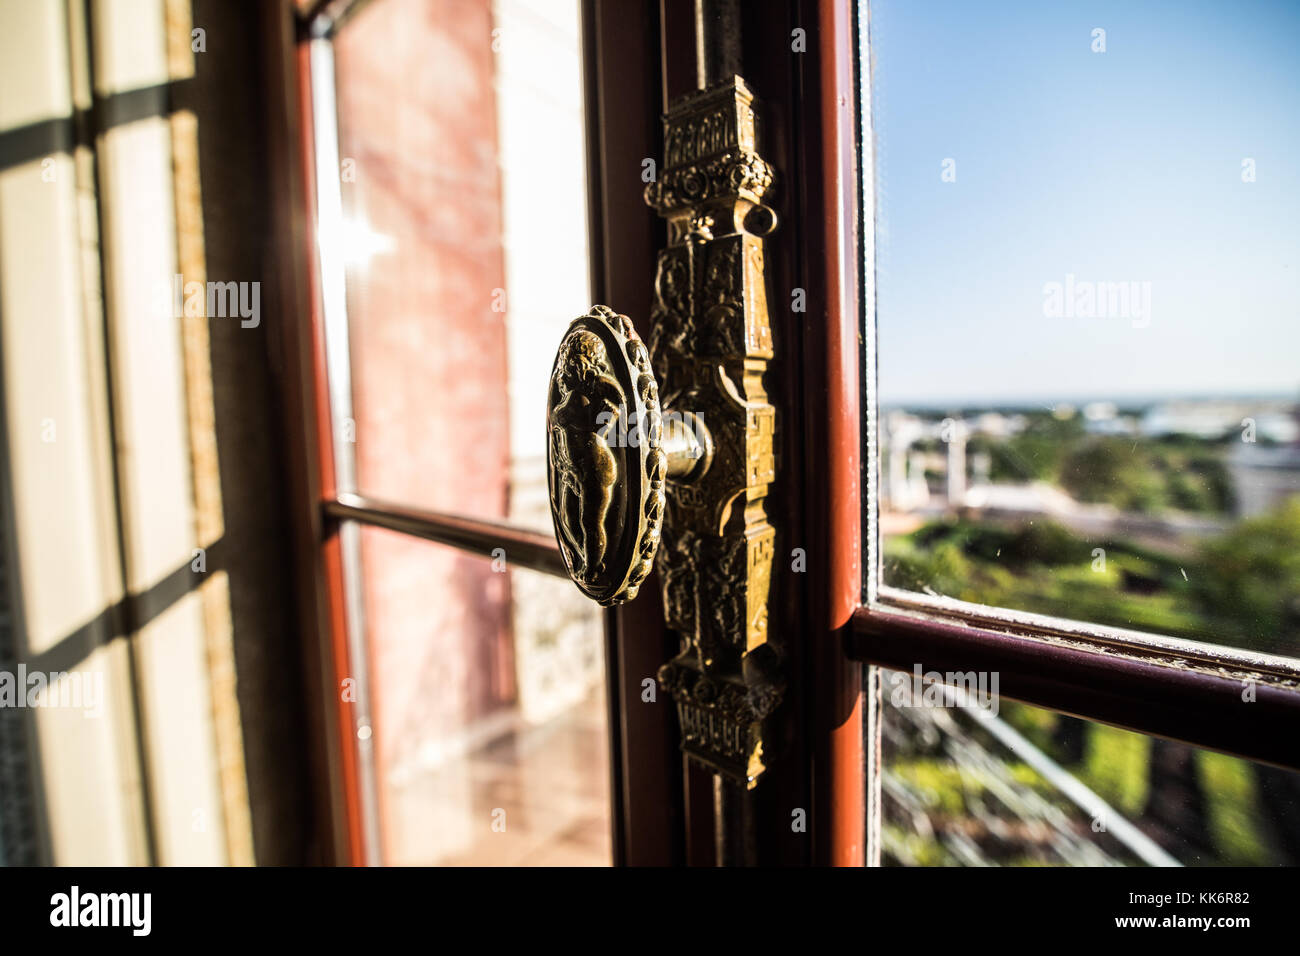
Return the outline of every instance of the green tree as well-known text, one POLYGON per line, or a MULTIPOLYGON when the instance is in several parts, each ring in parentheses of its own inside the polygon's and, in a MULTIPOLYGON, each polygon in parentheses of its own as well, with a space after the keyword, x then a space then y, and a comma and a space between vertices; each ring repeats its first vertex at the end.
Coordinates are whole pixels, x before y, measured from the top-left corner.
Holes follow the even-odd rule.
POLYGON ((1242 522, 1226 534, 1203 546, 1201 557, 1203 572, 1197 576, 1193 593, 1205 616, 1226 632, 1222 641, 1276 653, 1300 654, 1300 496, 1294 496, 1273 512, 1242 522))
POLYGON ((1147 453, 1137 442, 1111 437, 1099 437, 1085 442, 1067 454, 1062 462, 1059 483, 1076 499, 1086 502, 1108 502, 1126 510, 1148 512, 1159 510, 1165 503, 1165 479, 1147 453))

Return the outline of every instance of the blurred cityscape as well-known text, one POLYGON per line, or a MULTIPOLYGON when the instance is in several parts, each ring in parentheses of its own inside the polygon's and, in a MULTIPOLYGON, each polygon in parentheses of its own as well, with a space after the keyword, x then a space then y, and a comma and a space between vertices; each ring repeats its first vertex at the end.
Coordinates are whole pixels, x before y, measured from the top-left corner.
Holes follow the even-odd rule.
MULTIPOLYGON (((1129 403, 1095 402, 940 409, 888 408, 881 414, 880 518, 883 584, 902 589, 1289 656, 1300 656, 1300 407, 1295 400, 1216 398, 1129 403)), ((1293 864, 1300 861, 1300 776, 1006 701, 993 717, 954 707, 923 706, 885 674, 884 861, 898 865, 1046 865, 1293 864)))
POLYGON ((1176 400, 1124 406, 1109 402, 938 410, 886 409, 881 417, 880 527, 884 550, 883 583, 894 587, 1277 654, 1300 655, 1300 405, 1292 398, 1176 400))

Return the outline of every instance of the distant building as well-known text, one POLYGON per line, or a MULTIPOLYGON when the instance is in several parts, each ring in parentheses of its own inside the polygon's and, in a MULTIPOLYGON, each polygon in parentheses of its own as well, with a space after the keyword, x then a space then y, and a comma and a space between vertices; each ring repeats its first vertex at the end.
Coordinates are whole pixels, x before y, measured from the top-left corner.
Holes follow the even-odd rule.
POLYGON ((1293 495, 1300 495, 1300 445, 1273 447, 1243 442, 1228 456, 1228 466, 1235 492, 1237 517, 1245 518, 1268 512, 1293 495))
POLYGON ((1192 436, 1210 440, 1221 438, 1233 432, 1242 432, 1250 422, 1258 439, 1290 444, 1300 438, 1300 425, 1295 418, 1293 404, 1282 401, 1226 401, 1171 401, 1151 406, 1142 417, 1139 427, 1143 435, 1155 437, 1174 434, 1192 436))

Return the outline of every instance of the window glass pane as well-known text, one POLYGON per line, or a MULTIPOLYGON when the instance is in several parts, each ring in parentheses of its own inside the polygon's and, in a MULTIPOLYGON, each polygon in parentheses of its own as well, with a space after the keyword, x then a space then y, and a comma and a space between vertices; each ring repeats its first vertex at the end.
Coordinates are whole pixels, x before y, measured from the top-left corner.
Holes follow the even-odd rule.
POLYGON ((1283 655, 1300 656, 1300 169, 1300 6, 1276 2, 1204 3, 985 4, 873 0, 870 25, 875 178, 881 581, 891 587, 1283 655))
POLYGON ((1300 865, 1300 774, 1283 770, 997 698, 990 681, 967 707, 940 695, 942 685, 923 685, 915 674, 884 671, 882 859, 886 865, 937 866, 1036 865, 1300 865))
POLYGON ((353 421, 339 423, 340 440, 354 443, 360 493, 409 505, 550 529, 544 466, 544 396, 554 350, 570 320, 589 309, 586 193, 578 3, 546 0, 375 0, 346 22, 334 44, 343 225, 352 374, 353 421))
POLYGON ((406 865, 610 865, 608 733, 604 693, 603 630, 598 609, 565 580, 509 566, 509 556, 499 562, 388 531, 367 527, 361 529, 361 569, 373 727, 372 736, 385 864, 406 865))

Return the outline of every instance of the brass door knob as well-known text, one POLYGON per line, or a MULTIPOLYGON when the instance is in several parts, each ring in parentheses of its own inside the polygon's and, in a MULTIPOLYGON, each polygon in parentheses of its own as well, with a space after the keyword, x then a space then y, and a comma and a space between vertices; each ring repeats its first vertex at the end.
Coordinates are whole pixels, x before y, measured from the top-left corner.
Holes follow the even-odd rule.
POLYGON ((558 544, 572 580, 584 594, 606 607, 633 599, 651 569, 659 542, 666 501, 666 479, 690 480, 704 472, 712 456, 710 441, 701 421, 668 413, 666 424, 648 351, 627 317, 599 304, 572 322, 561 341, 550 378, 547 403, 548 477, 551 511, 558 544))

